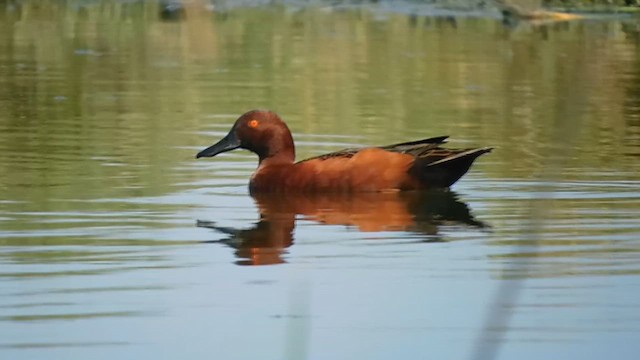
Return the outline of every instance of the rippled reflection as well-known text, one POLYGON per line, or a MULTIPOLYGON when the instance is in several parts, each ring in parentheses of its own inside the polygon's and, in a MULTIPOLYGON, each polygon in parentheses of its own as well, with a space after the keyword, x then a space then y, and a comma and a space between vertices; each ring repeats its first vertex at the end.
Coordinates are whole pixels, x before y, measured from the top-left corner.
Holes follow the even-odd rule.
POLYGON ((266 265, 284 263, 285 249, 294 244, 296 220, 309 220, 325 225, 342 225, 364 232, 403 231, 422 236, 420 241, 431 242, 442 241, 438 231, 441 226, 459 225, 478 228, 483 228, 487 225, 475 219, 466 203, 460 201, 456 193, 449 191, 366 193, 358 194, 291 194, 284 196, 280 194, 257 194, 254 198, 260 213, 260 220, 250 229, 237 229, 219 226, 213 221, 198 221, 196 226, 210 228, 229 235, 226 239, 210 242, 220 242, 236 249, 237 265, 266 265))

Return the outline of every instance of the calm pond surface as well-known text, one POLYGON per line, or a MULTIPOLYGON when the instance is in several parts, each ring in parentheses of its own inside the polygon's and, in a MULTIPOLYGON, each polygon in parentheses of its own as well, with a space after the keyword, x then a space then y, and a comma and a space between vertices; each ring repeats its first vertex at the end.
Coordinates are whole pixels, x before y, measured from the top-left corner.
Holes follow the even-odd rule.
POLYGON ((456 359, 475 358, 526 359, 636 359, 640 348, 640 39, 635 18, 595 18, 555 24, 504 26, 496 16, 433 17, 429 9, 410 4, 355 6, 261 6, 209 9, 195 3, 175 19, 162 18, 158 2, 72 1, 0 1, 0 359, 200 359, 456 359), (195 153, 225 135, 238 114, 257 107, 277 110, 293 130, 299 159, 351 146, 384 144, 450 134, 450 147, 495 146, 493 153, 481 157, 451 193, 371 194, 364 196, 249 197, 247 183, 258 159, 243 150, 196 162, 195 153))

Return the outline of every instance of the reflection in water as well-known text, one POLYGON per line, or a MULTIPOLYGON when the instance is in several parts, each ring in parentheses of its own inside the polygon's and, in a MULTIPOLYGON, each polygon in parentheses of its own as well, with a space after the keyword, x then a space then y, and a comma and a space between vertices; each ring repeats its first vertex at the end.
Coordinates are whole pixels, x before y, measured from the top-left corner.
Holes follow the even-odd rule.
POLYGON ((228 234, 229 238, 213 242, 222 242, 236 249, 236 255, 240 259, 237 263, 241 265, 264 265, 284 263, 282 256, 286 248, 293 244, 295 224, 298 214, 304 219, 327 225, 341 225, 357 228, 360 232, 404 231, 424 235, 427 242, 442 241, 439 235, 439 227, 449 225, 462 225, 483 228, 487 225, 473 218, 467 205, 459 199, 456 193, 449 191, 368 193, 358 194, 291 194, 284 197, 280 194, 259 194, 254 197, 260 212, 260 219, 253 228, 240 230, 216 225, 215 222, 198 221, 196 226, 210 228, 228 234))

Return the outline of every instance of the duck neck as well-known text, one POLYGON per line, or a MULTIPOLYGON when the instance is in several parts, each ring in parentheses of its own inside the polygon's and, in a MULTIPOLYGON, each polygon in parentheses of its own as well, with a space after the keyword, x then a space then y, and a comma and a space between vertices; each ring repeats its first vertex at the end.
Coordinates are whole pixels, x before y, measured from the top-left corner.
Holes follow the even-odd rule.
POLYGON ((278 138, 273 138, 266 151, 258 153, 259 157, 259 166, 273 165, 278 164, 293 164, 295 160, 295 150, 293 140, 290 134, 283 134, 283 136, 278 138))
POLYGON ((259 164, 261 167, 269 165, 284 164, 293 164, 294 160, 294 153, 284 153, 280 152, 273 155, 268 156, 264 157, 260 157, 259 164))

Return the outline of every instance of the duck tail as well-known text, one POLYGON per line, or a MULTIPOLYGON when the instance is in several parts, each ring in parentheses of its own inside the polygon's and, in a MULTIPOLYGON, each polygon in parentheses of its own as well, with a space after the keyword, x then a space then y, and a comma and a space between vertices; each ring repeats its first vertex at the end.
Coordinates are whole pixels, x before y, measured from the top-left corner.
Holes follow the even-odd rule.
POLYGON ((450 154, 434 161, 434 158, 417 158, 411 170, 414 176, 418 178, 420 182, 429 188, 448 188, 458 180, 466 173, 477 157, 492 151, 492 147, 485 147, 481 148, 460 150, 450 150, 450 154))

